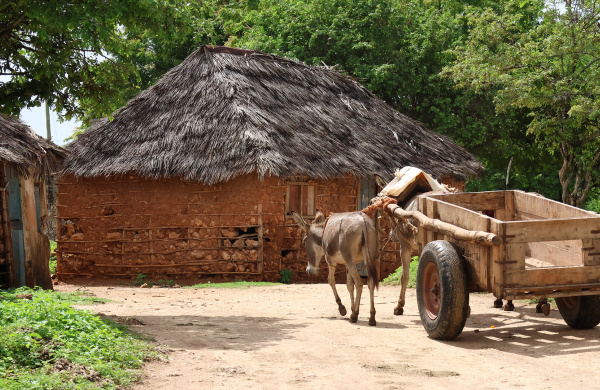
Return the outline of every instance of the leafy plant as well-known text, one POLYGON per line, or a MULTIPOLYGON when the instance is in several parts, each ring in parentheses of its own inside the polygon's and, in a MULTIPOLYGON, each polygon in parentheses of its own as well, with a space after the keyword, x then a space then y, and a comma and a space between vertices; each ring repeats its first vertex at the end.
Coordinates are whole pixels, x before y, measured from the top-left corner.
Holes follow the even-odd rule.
MULTIPOLYGON (((418 257, 416 256, 412 258, 410 265, 409 278, 408 287, 412 288, 416 288, 416 279, 418 264, 418 257)), ((402 267, 399 267, 395 272, 391 274, 382 281, 382 285, 400 285, 401 283, 402 271, 402 267)))
POLYGON ((257 282, 235 281, 237 282, 215 283, 208 282, 206 283, 201 283, 190 286, 184 288, 245 288, 256 287, 273 286, 278 285, 278 283, 264 282, 257 282))
POLYGON ((88 311, 76 310, 70 306, 75 303, 79 304, 104 301, 83 292, 76 294, 67 294, 37 289, 20 288, 14 290, 0 291, 0 389, 114 389, 134 383, 140 376, 139 369, 145 360, 160 357, 152 345, 138 339, 124 328, 107 319, 102 318, 88 311))
POLYGON ((147 283, 146 280, 147 275, 141 274, 142 273, 138 274, 136 278, 133 283, 135 285, 141 286, 142 285, 145 283, 147 283))
POLYGON ((54 274, 56 273, 57 263, 56 255, 55 250, 56 252, 57 245, 56 241, 50 240, 50 245, 51 255, 49 259, 49 264, 50 274, 54 274))
POLYGON ((493 95, 496 112, 503 113, 512 110, 526 110, 530 119, 525 127, 528 134, 534 136, 535 143, 558 157, 561 163, 554 172, 558 174, 563 202, 580 207, 584 205, 592 184, 597 180, 597 169, 600 162, 600 139, 597 134, 600 121, 600 98, 597 93, 600 83, 598 59, 595 54, 599 50, 600 27, 597 22, 600 17, 600 10, 596 2, 546 1, 501 1, 500 10, 469 8, 466 13, 470 29, 469 37, 448 54, 456 56, 456 61, 444 69, 444 74, 451 78, 461 87, 493 95))
POLYGON ((172 287, 175 284, 173 280, 166 280, 160 279, 154 284, 162 286, 168 286, 172 287))
POLYGON ((293 271, 289 270, 280 270, 279 275, 280 273, 280 282, 284 284, 291 284, 293 273, 293 271))

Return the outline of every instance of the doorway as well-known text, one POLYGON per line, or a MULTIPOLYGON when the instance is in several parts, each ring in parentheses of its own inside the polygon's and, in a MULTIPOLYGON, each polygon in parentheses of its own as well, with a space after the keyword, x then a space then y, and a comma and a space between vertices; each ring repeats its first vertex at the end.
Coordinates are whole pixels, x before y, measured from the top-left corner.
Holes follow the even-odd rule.
POLYGON ((12 254, 14 265, 14 283, 18 286, 26 286, 25 259, 23 225, 20 193, 19 178, 15 169, 9 166, 5 166, 5 171, 7 183, 8 207, 8 213, 12 244, 12 254))

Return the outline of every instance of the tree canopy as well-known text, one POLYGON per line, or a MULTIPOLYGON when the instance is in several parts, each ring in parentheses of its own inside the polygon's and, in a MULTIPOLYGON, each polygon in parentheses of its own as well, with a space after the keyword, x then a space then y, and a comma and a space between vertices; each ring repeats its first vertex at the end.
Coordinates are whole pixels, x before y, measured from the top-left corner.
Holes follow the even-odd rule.
POLYGON ((467 41, 471 28, 468 11, 489 9, 501 11, 501 5, 494 1, 476 1, 464 2, 448 0, 426 2, 417 0, 315 0, 309 1, 287 0, 264 0, 257 4, 238 3, 237 8, 226 7, 219 15, 225 30, 229 37, 228 44, 249 49, 256 49, 301 60, 309 64, 334 66, 354 77, 374 93, 401 112, 421 121, 434 130, 451 136, 455 141, 469 149, 485 162, 488 168, 482 179, 472 188, 477 189, 503 189, 508 161, 514 156, 511 183, 519 188, 539 192, 556 199, 560 197, 557 178, 548 178, 548 173, 557 172, 556 159, 539 147, 534 136, 524 132, 530 120, 525 109, 508 109, 501 113, 496 112, 492 93, 467 87, 457 88, 454 81, 440 75, 443 68, 452 64, 456 56, 451 50, 460 42, 467 41))
POLYGON ((62 0, 7 0, 0 5, 0 75, 11 76, 9 80, 0 82, 0 108, 5 114, 17 115, 22 108, 38 106, 45 100, 67 119, 74 117, 86 119, 109 114, 122 105, 148 82, 152 82, 161 74, 192 51, 201 42, 210 41, 220 34, 204 21, 210 20, 211 9, 202 2, 188 2, 181 0, 128 0, 108 2, 103 0, 66 1, 62 0))
POLYGON ((558 174, 562 190, 562 201, 577 206, 582 206, 592 185, 596 179, 594 172, 600 158, 600 131, 599 127, 600 109, 600 4, 595 1, 541 1, 508 1, 500 12, 490 9, 470 9, 469 16, 471 30, 469 36, 453 53, 458 57, 454 65, 446 67, 445 73, 460 85, 485 93, 493 93, 496 110, 501 113, 517 108, 526 110, 531 118, 526 131, 535 137, 537 142, 551 152, 560 156, 562 161, 558 174))
POLYGON ((127 0, 108 3, 102 0, 67 2, 63 0, 6 0, 0 8, 0 73, 11 76, 10 81, 0 81, 0 111, 16 115, 21 108, 39 105, 45 99, 66 118, 77 117, 87 125, 90 119, 110 115, 138 92, 146 88, 202 44, 217 44, 263 51, 304 61, 309 64, 332 66, 353 77, 399 111, 450 137, 477 155, 488 166, 483 178, 471 182, 469 189, 504 189, 507 163, 513 158, 510 187, 538 192, 580 206, 595 178, 593 173, 598 159, 596 128, 597 50, 597 7, 594 1, 556 3, 542 0, 433 0, 206 0, 198 3, 181 0, 127 0))

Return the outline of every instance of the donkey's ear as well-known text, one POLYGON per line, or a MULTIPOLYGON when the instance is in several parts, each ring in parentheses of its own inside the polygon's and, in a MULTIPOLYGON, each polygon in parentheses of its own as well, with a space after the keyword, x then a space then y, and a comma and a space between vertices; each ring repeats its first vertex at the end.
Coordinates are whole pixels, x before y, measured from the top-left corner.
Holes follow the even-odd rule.
POLYGON ((324 223, 326 218, 324 214, 320 211, 317 211, 316 216, 315 214, 315 219, 313 220, 313 224, 322 224, 324 223))
POLYGON ((295 221, 302 230, 307 231, 308 231, 309 227, 309 226, 306 221, 305 221, 301 215, 294 211, 291 211, 290 213, 295 221))

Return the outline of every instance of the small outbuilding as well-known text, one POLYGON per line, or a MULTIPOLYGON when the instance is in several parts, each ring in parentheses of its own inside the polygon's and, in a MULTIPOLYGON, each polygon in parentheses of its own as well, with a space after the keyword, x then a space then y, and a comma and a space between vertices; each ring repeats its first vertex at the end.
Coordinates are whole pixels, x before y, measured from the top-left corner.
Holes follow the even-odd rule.
MULTIPOLYGON (((58 277, 88 277, 131 278, 141 274, 163 279, 215 277, 278 280, 281 270, 291 270, 295 281, 305 280, 306 259, 299 232, 288 212, 294 210, 309 218, 319 209, 327 213, 360 210, 376 194, 375 175, 389 180, 397 167, 416 166, 438 178, 461 182, 483 168, 472 155, 446 137, 436 133, 391 108, 351 78, 327 67, 317 67, 256 51, 204 45, 155 84, 135 97, 110 120, 100 120, 75 140, 58 183, 58 277)), ((383 276, 400 266, 396 244, 390 243, 382 253, 383 276)))
POLYGON ((38 286, 48 289, 52 288, 49 270, 50 245, 48 238, 43 232, 43 226, 48 213, 47 202, 47 188, 51 174, 59 169, 67 151, 39 136, 29 127, 18 120, 0 114, 0 288, 17 287, 26 285, 31 287, 38 286))

